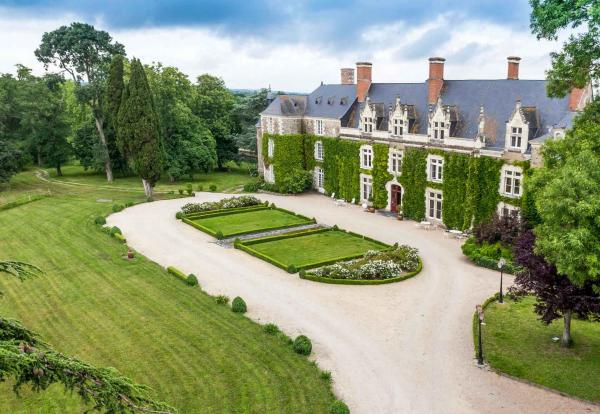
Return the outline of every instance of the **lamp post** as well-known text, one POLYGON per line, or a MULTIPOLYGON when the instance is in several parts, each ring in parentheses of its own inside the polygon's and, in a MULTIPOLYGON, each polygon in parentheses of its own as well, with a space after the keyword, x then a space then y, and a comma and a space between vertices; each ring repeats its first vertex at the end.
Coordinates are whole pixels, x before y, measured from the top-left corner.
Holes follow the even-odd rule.
POLYGON ((506 264, 506 260, 504 258, 500 258, 500 259, 497 264, 497 265, 500 270, 500 284, 499 299, 499 303, 504 303, 503 300, 503 289, 502 285, 503 279, 503 269, 506 264))
POLYGON ((484 313, 483 309, 481 305, 476 305, 477 316, 478 320, 478 343, 477 362, 480 367, 484 364, 483 356, 482 341, 482 326, 484 318, 484 313))

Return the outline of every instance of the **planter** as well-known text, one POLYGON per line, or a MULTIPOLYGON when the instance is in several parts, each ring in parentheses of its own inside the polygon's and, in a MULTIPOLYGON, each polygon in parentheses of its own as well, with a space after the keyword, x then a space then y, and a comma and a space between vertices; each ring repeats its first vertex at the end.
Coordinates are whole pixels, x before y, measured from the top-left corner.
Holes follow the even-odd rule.
POLYGON ((127 254, 127 258, 129 259, 133 259, 134 258, 134 254, 133 251, 129 250, 128 250, 127 254))
POLYGON ((400 213, 397 215, 397 220, 402 221, 403 219, 403 215, 404 214, 400 213))
POLYGON ((368 207, 368 212, 373 213, 375 213, 375 208, 373 207, 368 207))

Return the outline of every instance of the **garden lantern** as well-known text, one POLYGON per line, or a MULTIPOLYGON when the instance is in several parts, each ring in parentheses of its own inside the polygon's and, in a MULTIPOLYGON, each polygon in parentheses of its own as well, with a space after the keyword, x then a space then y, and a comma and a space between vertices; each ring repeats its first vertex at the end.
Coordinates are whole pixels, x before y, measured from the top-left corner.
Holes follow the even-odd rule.
POLYGON ((503 289, 502 285, 503 279, 503 269, 506 264, 506 260, 504 258, 500 258, 500 259, 497 264, 497 265, 500 270, 500 284, 499 299, 499 303, 504 303, 503 300, 503 289))
POLYGON ((477 316, 478 324, 478 343, 477 362, 481 367, 484 363, 483 357, 482 340, 482 328, 484 317, 484 313, 483 309, 481 305, 476 305, 477 316))

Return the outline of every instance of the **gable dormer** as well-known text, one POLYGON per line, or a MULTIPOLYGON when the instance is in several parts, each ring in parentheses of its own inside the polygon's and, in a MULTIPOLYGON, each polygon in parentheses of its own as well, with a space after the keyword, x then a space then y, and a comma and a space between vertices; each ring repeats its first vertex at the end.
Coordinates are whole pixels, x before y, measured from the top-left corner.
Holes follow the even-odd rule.
POLYGON ((394 106, 390 108, 389 113, 389 118, 388 129, 389 133, 393 136, 402 137, 405 133, 409 133, 410 131, 409 106, 402 104, 399 97, 397 97, 394 106))
POLYGON ((367 133, 372 133, 376 128, 377 116, 376 111, 374 107, 371 103, 368 96, 365 101, 364 107, 361 113, 360 119, 360 123, 359 127, 362 132, 367 133))
POLYGON ((520 100, 516 100, 514 108, 510 117, 506 123, 505 136, 505 149, 511 151, 518 151, 522 153, 525 153, 528 147, 530 137, 538 131, 539 117, 535 107, 522 107, 520 100))
POLYGON ((428 123, 428 137, 431 139, 443 140, 445 138, 450 137, 457 120, 456 107, 448 105, 443 105, 441 97, 438 97, 436 105, 430 108, 428 123))

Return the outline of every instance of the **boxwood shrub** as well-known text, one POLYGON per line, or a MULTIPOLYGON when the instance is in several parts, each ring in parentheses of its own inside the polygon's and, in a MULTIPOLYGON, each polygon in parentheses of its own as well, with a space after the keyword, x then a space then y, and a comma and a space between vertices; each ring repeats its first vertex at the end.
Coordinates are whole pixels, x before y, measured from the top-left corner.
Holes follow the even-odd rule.
POLYGON ((106 220, 105 217, 101 216, 97 216, 94 221, 95 224, 100 225, 104 225, 106 224, 106 220))
POLYGON ((246 313, 247 311, 247 307, 245 301, 240 297, 238 296, 233 299, 232 304, 232 311, 236 313, 246 313))
POLYGON ((178 219, 182 219, 184 216, 182 212, 178 211, 175 216, 177 220, 178 219))
POLYGON ((331 405, 329 409, 329 414, 350 414, 350 411, 348 407, 343 401, 339 400, 335 400, 331 405))
POLYGON ((109 233, 112 237, 113 236, 118 233, 118 234, 122 234, 121 230, 118 227, 114 226, 110 229, 109 233))
POLYGON ((312 350, 312 344, 309 338, 304 335, 298 335, 300 336, 296 337, 293 343, 293 349, 296 353, 307 356, 311 354, 312 350))
POLYGON ((280 330, 277 325, 272 323, 267 323, 269 324, 264 325, 263 329, 265 333, 272 335, 274 335, 281 331, 280 330))
POLYGON ((209 188, 211 192, 215 192, 217 190, 217 186, 215 184, 211 184, 209 187, 209 188))
POLYGON ((216 303, 220 305, 226 305, 229 301, 229 297, 225 295, 219 295, 215 297, 215 299, 216 303))
POLYGON ((187 285, 192 286, 198 286, 199 284, 199 283, 196 276, 193 274, 189 274, 186 278, 185 280, 187 285))
POLYGON ((112 211, 116 213, 122 211, 125 207, 123 205, 119 204, 114 204, 112 207, 112 211))

